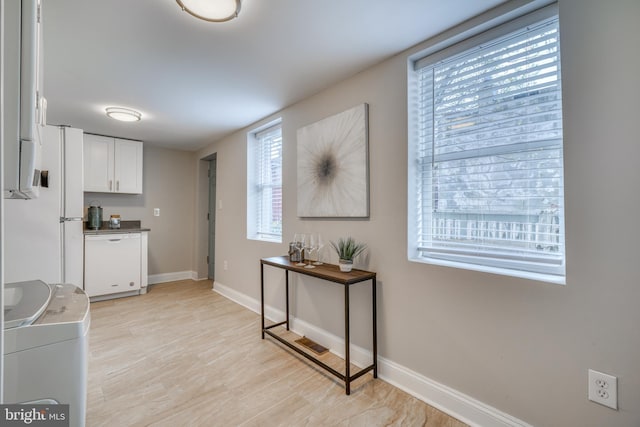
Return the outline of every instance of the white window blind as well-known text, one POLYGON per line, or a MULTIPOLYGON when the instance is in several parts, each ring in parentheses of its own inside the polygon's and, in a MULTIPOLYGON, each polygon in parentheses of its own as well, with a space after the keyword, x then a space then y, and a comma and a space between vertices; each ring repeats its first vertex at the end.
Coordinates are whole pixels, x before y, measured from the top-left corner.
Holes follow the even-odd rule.
POLYGON ((527 272, 564 280, 564 212, 561 84, 558 19, 554 16, 434 63, 425 58, 417 62, 412 96, 417 99, 414 142, 409 155, 414 164, 410 168, 410 218, 410 258, 426 261, 445 261, 468 268, 482 266, 506 272, 527 272))
POLYGON ((276 241, 280 242, 282 234, 282 135, 280 124, 252 134, 249 139, 248 184, 248 238, 276 241))

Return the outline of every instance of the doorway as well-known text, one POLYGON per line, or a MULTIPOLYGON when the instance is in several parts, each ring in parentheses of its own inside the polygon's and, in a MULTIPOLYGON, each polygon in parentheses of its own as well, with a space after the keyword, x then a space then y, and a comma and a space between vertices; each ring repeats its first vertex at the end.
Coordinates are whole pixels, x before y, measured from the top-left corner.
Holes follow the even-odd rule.
POLYGON ((207 218, 208 220, 208 254, 207 258, 208 268, 208 279, 215 280, 215 233, 216 211, 216 182, 217 156, 214 154, 212 158, 208 161, 208 190, 209 197, 207 218))

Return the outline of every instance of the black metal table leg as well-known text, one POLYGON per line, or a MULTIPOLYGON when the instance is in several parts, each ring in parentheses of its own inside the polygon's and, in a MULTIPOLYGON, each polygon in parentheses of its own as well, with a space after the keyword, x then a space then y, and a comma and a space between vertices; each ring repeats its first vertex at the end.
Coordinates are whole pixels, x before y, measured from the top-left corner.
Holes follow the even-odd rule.
POLYGON ((261 334, 263 340, 265 337, 265 326, 264 305, 264 264, 261 263, 261 268, 260 272, 261 280, 261 334))
POLYGON ((350 350, 349 317, 349 285, 345 285, 345 295, 344 299, 345 307, 345 384, 346 394, 349 395, 350 393, 350 384, 351 380, 350 371, 350 350))
POLYGON ((289 271, 285 269, 286 283, 286 330, 289 331, 290 329, 290 319, 289 298, 289 271))
POLYGON ((372 280, 372 300, 373 322, 373 328, 372 326, 373 334, 373 378, 377 378, 377 307, 376 292, 376 280, 374 277, 372 280))

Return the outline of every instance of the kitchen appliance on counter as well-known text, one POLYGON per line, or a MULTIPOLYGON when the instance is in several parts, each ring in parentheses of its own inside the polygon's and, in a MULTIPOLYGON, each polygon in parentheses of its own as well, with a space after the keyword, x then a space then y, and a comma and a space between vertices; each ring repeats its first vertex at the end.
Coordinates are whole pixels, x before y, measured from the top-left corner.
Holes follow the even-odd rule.
POLYGON ((88 210, 88 228, 91 229, 96 230, 100 228, 102 224, 103 218, 103 210, 101 206, 96 206, 95 202, 90 202, 92 203, 88 210))
POLYGON ((50 285, 38 280, 5 284, 4 293, 4 376, 3 380, 4 396, 3 403, 58 404, 69 404, 69 425, 75 427, 85 426, 87 395, 88 353, 88 336, 90 321, 89 300, 86 294, 76 286, 67 284, 50 285))
POLYGON ((83 130, 66 127, 46 126, 43 130, 42 166, 48 171, 48 188, 41 188, 39 198, 32 200, 17 200, 9 199, 5 201, 4 258, 4 270, 6 282, 16 282, 39 279, 47 283, 70 283, 82 288, 83 284, 83 245, 84 241, 83 226, 84 203, 83 182, 83 130))
POLYGON ((115 215, 111 215, 110 218, 109 227, 112 229, 120 229, 121 221, 120 215, 114 214, 115 215))

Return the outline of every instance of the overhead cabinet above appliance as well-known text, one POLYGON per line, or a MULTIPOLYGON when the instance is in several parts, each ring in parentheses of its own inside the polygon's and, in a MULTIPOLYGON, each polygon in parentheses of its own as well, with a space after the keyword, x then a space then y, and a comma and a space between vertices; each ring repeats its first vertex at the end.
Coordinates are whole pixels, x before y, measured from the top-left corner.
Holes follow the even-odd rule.
POLYGON ((128 140, 92 134, 84 134, 84 192, 124 193, 129 194, 142 194, 143 158, 143 143, 139 141, 128 140))

